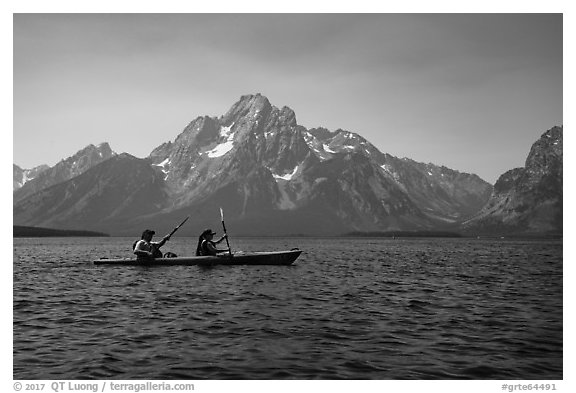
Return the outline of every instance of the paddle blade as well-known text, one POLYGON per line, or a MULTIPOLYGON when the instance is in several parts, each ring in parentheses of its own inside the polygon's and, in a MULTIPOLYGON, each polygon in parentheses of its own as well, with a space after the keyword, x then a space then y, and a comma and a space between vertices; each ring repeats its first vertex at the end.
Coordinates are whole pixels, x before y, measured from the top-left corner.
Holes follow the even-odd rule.
POLYGON ((221 221, 224 221, 223 209, 220 207, 221 221))

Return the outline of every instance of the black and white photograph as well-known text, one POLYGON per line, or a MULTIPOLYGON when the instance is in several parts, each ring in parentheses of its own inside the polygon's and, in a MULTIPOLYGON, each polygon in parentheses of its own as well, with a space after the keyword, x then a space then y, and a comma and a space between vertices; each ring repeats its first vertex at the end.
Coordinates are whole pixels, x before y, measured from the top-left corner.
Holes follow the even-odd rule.
POLYGON ((13 156, 12 227, 12 368, 12 391, 202 391, 202 381, 383 381, 383 385, 358 385, 361 391, 384 391, 387 382, 434 381, 468 381, 457 391, 563 391, 565 375, 564 283, 563 250, 563 108, 564 14, 560 12, 387 13, 271 12, 258 12, 13 12, 12 125, 13 156))

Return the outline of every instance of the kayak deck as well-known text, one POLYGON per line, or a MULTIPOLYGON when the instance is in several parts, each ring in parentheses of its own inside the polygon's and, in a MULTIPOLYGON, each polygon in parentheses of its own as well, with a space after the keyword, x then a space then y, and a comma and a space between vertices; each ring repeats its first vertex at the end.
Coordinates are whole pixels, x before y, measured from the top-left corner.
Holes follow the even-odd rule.
POLYGON ((298 249, 294 249, 289 251, 261 252, 243 253, 234 254, 231 258, 229 255, 215 256, 195 256, 187 257, 159 258, 148 260, 138 260, 135 258, 128 258, 112 259, 104 258, 92 261, 97 265, 158 265, 162 266, 177 265, 268 265, 290 265, 298 258, 302 251, 298 249))

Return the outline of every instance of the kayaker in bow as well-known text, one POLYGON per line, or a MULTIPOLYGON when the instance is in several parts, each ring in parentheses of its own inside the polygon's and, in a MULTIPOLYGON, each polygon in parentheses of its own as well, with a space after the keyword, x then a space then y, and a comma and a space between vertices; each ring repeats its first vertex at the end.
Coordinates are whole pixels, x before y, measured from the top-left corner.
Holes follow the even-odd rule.
POLYGON ((213 241, 213 238, 216 233, 209 229, 205 229, 199 237, 197 246, 196 255, 199 256, 216 256, 218 253, 229 252, 227 249, 223 250, 215 248, 217 244, 228 238, 226 234, 216 241, 213 241))
POLYGON ((155 233, 156 232, 151 230, 147 229, 142 233, 141 240, 137 241, 134 247, 134 254, 136 254, 138 259, 143 259, 158 258, 162 257, 162 253, 159 249, 170 239, 170 235, 166 236, 159 242, 152 242, 152 239, 155 233))

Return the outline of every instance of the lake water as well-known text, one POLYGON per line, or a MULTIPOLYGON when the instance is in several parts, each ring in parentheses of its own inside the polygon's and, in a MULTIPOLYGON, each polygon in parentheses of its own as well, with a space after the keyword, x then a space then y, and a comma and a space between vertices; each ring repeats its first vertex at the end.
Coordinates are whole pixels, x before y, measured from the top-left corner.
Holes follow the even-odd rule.
MULTIPOLYGON (((298 247, 304 251, 293 266, 174 266, 170 267, 94 266, 91 261, 99 257, 128 257, 133 238, 48 238, 40 239, 14 239, 13 308, 13 379, 563 379, 563 274, 561 241, 505 241, 466 239, 311 239, 307 238, 231 239, 232 249, 248 251, 283 250, 298 247)), ((195 239, 174 238, 163 249, 190 256, 195 248, 195 239)))

